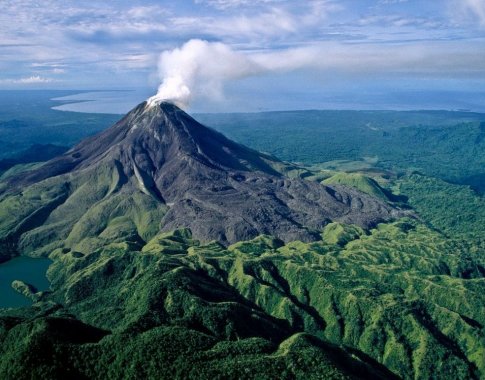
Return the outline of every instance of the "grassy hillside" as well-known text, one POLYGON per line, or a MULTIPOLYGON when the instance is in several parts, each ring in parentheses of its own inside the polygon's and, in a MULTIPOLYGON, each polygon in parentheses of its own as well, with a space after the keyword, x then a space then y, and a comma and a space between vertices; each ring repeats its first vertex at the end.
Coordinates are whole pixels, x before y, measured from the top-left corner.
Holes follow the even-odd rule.
POLYGON ((381 199, 387 200, 388 197, 385 192, 375 180, 361 173, 349 173, 341 172, 334 175, 322 181, 323 184, 329 184, 327 185, 337 184, 344 185, 350 187, 355 188, 365 193, 381 199))
POLYGON ((207 378, 224 374, 234 378, 245 376, 317 377, 318 372, 328 374, 328 378, 350 377, 370 367, 386 378, 384 366, 397 376, 408 379, 437 377, 462 379, 479 378, 485 373, 484 354, 485 299, 483 295, 485 262, 462 243, 452 240, 412 219, 405 219, 392 224, 382 225, 368 233, 350 226, 331 224, 322 233, 322 241, 308 244, 296 242, 285 245, 266 236, 225 248, 215 243, 204 246, 192 240, 188 230, 156 236, 139 251, 124 243, 113 243, 89 253, 57 249, 50 257, 55 261, 48 272, 54 291, 24 313, 3 311, 1 336, 3 356, 0 373, 4 379, 29 373, 60 375, 70 373, 91 378, 115 377, 119 378, 152 377, 164 368, 166 376, 207 378))

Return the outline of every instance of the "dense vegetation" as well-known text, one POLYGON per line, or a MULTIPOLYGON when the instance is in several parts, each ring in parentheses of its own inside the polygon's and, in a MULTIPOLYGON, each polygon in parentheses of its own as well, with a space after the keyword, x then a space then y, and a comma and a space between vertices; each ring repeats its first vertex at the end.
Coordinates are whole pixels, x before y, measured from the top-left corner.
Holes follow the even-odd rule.
POLYGON ((468 214, 483 217, 482 198, 466 187, 418 175, 387 179, 376 174, 373 179, 354 173, 348 175, 325 172, 313 175, 315 179, 333 180, 384 196, 392 189, 401 200, 404 193, 423 221, 411 218, 380 225, 369 233, 358 227, 334 223, 324 228, 321 241, 308 244, 297 242, 287 244, 266 235, 252 241, 237 243, 227 249, 216 243, 205 245, 193 240, 188 230, 157 234, 153 231, 145 235, 148 241, 130 240, 122 217, 108 223, 119 233, 109 240, 104 234, 97 239, 89 238, 71 249, 55 248, 50 256, 54 262, 49 271, 53 292, 35 295, 40 300, 30 309, 5 311, 1 314, 3 358, 0 373, 4 378, 18 378, 30 373, 40 377, 121 378, 146 377, 220 378, 263 377, 351 378, 360 376, 390 378, 395 375, 404 378, 482 378, 485 370, 484 320, 485 302, 483 295, 485 264, 482 225, 478 219, 455 217, 468 214), (462 203, 444 203, 442 199, 459 199, 462 203))
POLYGON ((402 112, 390 111, 293 111, 291 112, 273 112, 249 114, 221 114, 199 115, 198 119, 220 130, 235 140, 259 150, 271 153, 282 159, 293 162, 301 162, 308 165, 341 160, 360 161, 367 166, 377 166, 395 171, 411 169, 450 181, 471 185, 485 191, 485 115, 467 112, 425 111, 402 112))
MULTIPOLYGON (((228 115, 198 115, 198 119, 221 130, 238 141, 287 159, 313 165, 309 168, 283 165, 277 169, 290 176, 356 188, 406 211, 409 216, 368 230, 352 225, 331 222, 320 231, 320 240, 312 243, 284 242, 269 235, 225 247, 216 242, 201 244, 186 228, 160 234, 157 222, 167 210, 146 193, 117 193, 121 173, 103 165, 68 182, 57 176, 3 199, 0 208, 1 259, 20 251, 24 254, 48 256, 54 261, 48 272, 52 290, 31 295, 33 307, 0 310, 0 379, 44 378, 57 379, 156 378, 232 379, 249 378, 314 379, 391 378, 418 379, 485 379, 485 200, 482 194, 485 162, 484 114, 445 112, 389 112, 313 111, 228 115), (8 245, 29 229, 14 249, 8 245), (49 206, 63 204, 56 212, 49 213, 49 206), (35 214, 39 204, 48 204, 39 214, 35 214), (68 191, 72 200, 62 204, 68 191)), ((6 144, 3 179, 34 166, 32 143, 68 145, 102 126, 103 121, 118 117, 42 111, 52 101, 31 99, 34 106, 21 117, 22 108, 0 113, 0 139, 6 144), (15 137, 41 126, 47 131, 40 142, 40 130, 15 142, 15 137), (82 131, 55 132, 70 123, 84 126, 82 131), (10 168, 14 151, 20 164, 10 168)), ((15 284, 22 292, 30 289, 28 284, 15 284)))
POLYGON ((395 191, 405 194, 408 198, 408 202, 429 225, 445 234, 447 236, 473 242, 478 241, 485 242, 485 197, 478 195, 467 186, 451 184, 439 179, 427 177, 422 175, 414 174, 402 178, 395 184, 395 191))
POLYGON ((485 371, 484 354, 484 263, 471 255, 463 244, 448 239, 411 218, 388 225, 381 225, 369 233, 352 226, 331 223, 322 232, 322 241, 308 244, 297 242, 286 244, 265 236, 225 248, 216 243, 204 246, 192 240, 188 230, 158 235, 144 245, 113 243, 92 252, 57 250, 50 255, 54 262, 48 272, 55 292, 44 294, 31 310, 3 312, 0 334, 2 355, 0 373, 3 378, 19 378, 27 375, 55 377, 72 376, 94 378, 173 377, 204 378, 274 377, 343 378, 357 374, 387 378, 391 376, 380 363, 402 378, 479 378, 485 371))

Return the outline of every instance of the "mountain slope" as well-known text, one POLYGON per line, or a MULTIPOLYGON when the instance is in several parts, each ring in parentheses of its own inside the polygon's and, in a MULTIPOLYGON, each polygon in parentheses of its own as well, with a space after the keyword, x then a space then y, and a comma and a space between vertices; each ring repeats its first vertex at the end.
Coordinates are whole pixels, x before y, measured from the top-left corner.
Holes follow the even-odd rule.
MULTIPOLYGON (((451 239, 411 218, 364 229, 375 222, 403 215, 383 201, 344 186, 351 185, 379 196, 378 185, 359 175, 334 176, 330 186, 283 176, 295 170, 283 163, 239 145, 201 125, 172 105, 164 103, 152 108, 143 103, 112 128, 78 145, 67 153, 34 170, 8 177, 0 197, 0 252, 11 254, 48 255, 53 262, 47 273, 52 288, 36 294, 32 308, 0 310, 0 378, 13 379, 33 377, 50 378, 269 378, 298 379, 329 378, 480 379, 485 374, 484 351, 485 308, 483 247, 451 239), (228 245, 230 239, 253 235, 253 230, 239 230, 240 218, 259 234, 268 231, 275 236, 262 236, 228 245), (193 235, 188 228, 166 232, 179 224, 193 229, 193 235), (201 241, 215 238, 223 244, 201 241), (350 221, 360 226, 329 221, 350 221), (313 242, 290 241, 299 238, 313 242)), ((401 191, 412 185, 400 180, 401 191)))
POLYGON ((163 102, 150 106, 144 101, 112 127, 98 135, 87 139, 66 153, 29 172, 12 177, 4 184, 0 204, 5 216, 0 223, 0 237, 4 251, 41 254, 58 247, 64 246, 82 251, 93 247, 100 238, 103 243, 116 240, 116 236, 130 236, 133 243, 146 241, 160 230, 169 231, 182 227, 190 228, 195 238, 205 241, 217 240, 225 245, 269 233, 287 242, 293 240, 312 241, 319 238, 319 231, 330 221, 352 223, 366 228, 400 215, 385 202, 355 190, 338 185, 327 186, 299 179, 289 179, 276 170, 282 163, 274 158, 249 149, 226 138, 221 134, 200 124, 173 104, 163 102))
POLYGON ((483 266, 464 244, 449 240, 415 220, 403 219, 398 222, 380 225, 366 234, 353 226, 332 224, 324 228, 323 240, 311 243, 293 242, 285 244, 266 235, 225 248, 216 243, 205 245, 193 240, 188 229, 159 234, 139 250, 133 250, 128 243, 114 243, 88 253, 57 249, 50 256, 53 261, 48 273, 53 289, 38 296, 38 301, 30 309, 0 310, 0 378, 13 379, 34 377, 57 378, 136 378, 158 379, 163 378, 224 378, 339 379, 343 378, 464 379, 482 379, 484 374, 485 304, 483 266))

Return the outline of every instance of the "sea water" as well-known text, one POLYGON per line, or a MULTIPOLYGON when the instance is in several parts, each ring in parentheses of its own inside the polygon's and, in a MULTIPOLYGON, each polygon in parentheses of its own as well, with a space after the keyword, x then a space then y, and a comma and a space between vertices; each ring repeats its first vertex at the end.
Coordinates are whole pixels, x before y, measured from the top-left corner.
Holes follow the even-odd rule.
MULTIPOLYGON (((314 109, 329 110, 394 110, 398 111, 415 110, 437 110, 485 112, 485 91, 438 91, 434 90, 412 91, 396 91, 392 92, 378 91, 361 93, 340 91, 326 92, 310 92, 301 94, 296 98, 274 93, 269 89, 255 93, 247 89, 251 96, 246 99, 244 93, 228 94, 223 100, 209 101, 204 98, 194 100, 186 111, 190 113, 247 112, 314 109)), ((124 114, 149 97, 155 94, 155 90, 145 89, 131 90, 82 92, 78 94, 54 98, 52 100, 59 101, 60 105, 53 107, 54 110, 94 113, 101 113, 124 114)))
POLYGON ((14 290, 11 286, 12 281, 19 280, 34 286, 40 291, 49 290, 49 283, 46 276, 47 269, 52 262, 51 260, 44 258, 17 257, 0 264, 0 308, 16 307, 27 306, 31 304, 31 300, 14 290))

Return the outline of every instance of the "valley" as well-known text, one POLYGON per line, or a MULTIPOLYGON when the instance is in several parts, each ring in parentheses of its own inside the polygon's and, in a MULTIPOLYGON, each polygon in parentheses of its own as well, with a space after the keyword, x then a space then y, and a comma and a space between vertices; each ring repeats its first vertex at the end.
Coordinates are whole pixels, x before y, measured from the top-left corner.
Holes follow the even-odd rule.
MULTIPOLYGON (((484 167, 485 151, 481 137, 485 115, 465 112, 309 111, 244 114, 209 114, 192 116, 165 102, 151 108, 142 103, 110 128, 106 122, 115 115, 76 115, 77 121, 90 120, 92 129, 79 129, 71 136, 42 142, 71 149, 44 147, 46 164, 33 161, 29 143, 11 149, 10 162, 0 181, 0 238, 2 258, 11 264, 19 258, 40 257, 51 260, 47 273, 50 287, 22 307, 0 309, 0 378, 199 378, 239 378, 424 379, 433 378, 478 379, 485 377, 485 242, 484 238, 485 202, 479 178, 484 167), (205 125, 223 132, 233 141, 205 125)), ((15 115, 18 126, 4 133, 0 123, 0 141, 15 135, 23 120, 15 115)), ((15 119, 1 114, 5 121, 15 119)), ((46 116, 45 125, 53 125, 46 116)))

